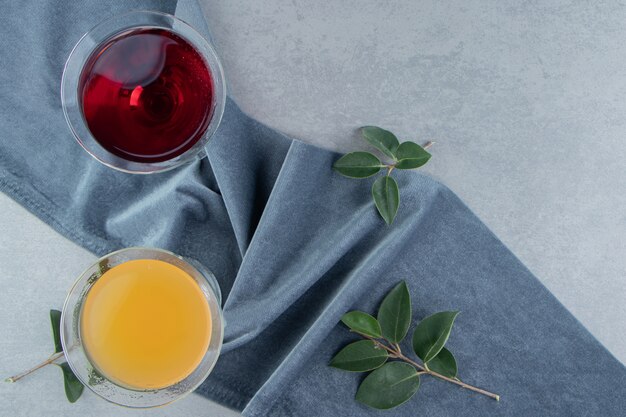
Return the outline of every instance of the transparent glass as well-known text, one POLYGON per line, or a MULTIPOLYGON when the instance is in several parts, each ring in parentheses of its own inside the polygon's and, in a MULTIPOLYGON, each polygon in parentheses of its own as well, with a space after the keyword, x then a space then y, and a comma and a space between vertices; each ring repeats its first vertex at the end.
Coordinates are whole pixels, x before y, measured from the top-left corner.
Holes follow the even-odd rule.
POLYGON ((136 408, 145 408, 161 406, 183 397, 196 389, 211 372, 219 356, 223 340, 223 328, 224 324, 221 307, 221 293, 214 275, 195 260, 187 259, 161 249, 135 247, 124 249, 111 253, 101 258, 82 273, 69 292, 63 308, 61 320, 61 339, 66 360, 79 380, 93 392, 104 399, 116 404, 136 408), (198 367, 188 376, 176 384, 161 389, 140 390, 130 389, 116 384, 97 371, 90 361, 81 342, 80 323, 82 308, 89 290, 102 275, 103 271, 128 261, 138 259, 151 259, 164 261, 185 271, 197 282, 208 302, 211 314, 212 330, 208 348, 198 367))
POLYGON ((105 20, 86 33, 77 43, 70 54, 64 68, 61 85, 61 96, 62 106, 66 120, 76 140, 89 154, 102 163, 112 168, 129 173, 146 174, 165 171, 205 156, 204 147, 218 128, 223 115, 226 97, 226 87, 221 63, 214 49, 205 38, 185 22, 169 14, 150 11, 134 11, 105 20), (152 28, 168 30, 188 41, 203 58, 213 78, 213 94, 210 113, 210 121, 204 134, 191 148, 174 158, 159 162, 139 162, 126 160, 108 151, 96 140, 88 127, 83 114, 79 92, 82 70, 94 51, 104 43, 119 34, 135 28, 152 28))

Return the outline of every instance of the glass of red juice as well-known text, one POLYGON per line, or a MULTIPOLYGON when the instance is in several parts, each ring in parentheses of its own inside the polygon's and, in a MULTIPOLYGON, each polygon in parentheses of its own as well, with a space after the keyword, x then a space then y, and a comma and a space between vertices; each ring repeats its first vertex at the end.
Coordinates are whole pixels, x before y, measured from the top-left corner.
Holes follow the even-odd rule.
POLYGON ((145 174, 165 171, 204 156, 205 145, 215 132, 221 120, 226 100, 225 84, 221 63, 212 46, 195 29, 172 15, 149 11, 135 11, 109 19, 97 25, 82 37, 71 52, 63 72, 61 93, 62 105, 67 122, 75 138, 86 151, 103 164, 124 172, 145 174))

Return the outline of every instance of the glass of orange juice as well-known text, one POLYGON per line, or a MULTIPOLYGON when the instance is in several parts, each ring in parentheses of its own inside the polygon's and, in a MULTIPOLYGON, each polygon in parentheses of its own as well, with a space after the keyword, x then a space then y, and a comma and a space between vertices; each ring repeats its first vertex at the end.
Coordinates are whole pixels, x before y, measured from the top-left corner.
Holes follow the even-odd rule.
POLYGON ((67 362, 81 382, 98 395, 111 402, 130 407, 144 408, 164 405, 182 397, 196 389, 209 374, 217 361, 223 341, 223 322, 220 289, 213 274, 194 260, 186 259, 164 250, 149 248, 128 248, 106 255, 91 266, 80 276, 70 291, 64 304, 61 321, 61 338, 67 362))

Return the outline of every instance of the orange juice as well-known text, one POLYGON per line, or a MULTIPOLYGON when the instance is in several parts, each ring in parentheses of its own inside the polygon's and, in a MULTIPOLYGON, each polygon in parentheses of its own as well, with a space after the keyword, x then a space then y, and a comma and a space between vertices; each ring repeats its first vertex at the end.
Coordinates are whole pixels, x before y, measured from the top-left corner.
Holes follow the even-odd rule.
POLYGON ((196 369, 207 351, 211 335, 211 314, 208 302, 197 282, 185 271, 164 261, 143 259, 127 261, 105 272, 96 282, 87 294, 80 317, 80 329, 82 342, 90 361, 102 375, 119 385, 134 389, 157 389, 172 385, 184 379, 196 369))

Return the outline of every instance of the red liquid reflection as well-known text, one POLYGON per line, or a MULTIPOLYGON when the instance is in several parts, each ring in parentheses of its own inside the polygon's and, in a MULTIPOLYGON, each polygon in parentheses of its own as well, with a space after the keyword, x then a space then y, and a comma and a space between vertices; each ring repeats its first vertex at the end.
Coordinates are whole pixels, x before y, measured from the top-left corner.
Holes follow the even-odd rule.
POLYGON ((104 43, 91 55, 82 72, 79 90, 84 118, 95 139, 108 151, 127 160, 139 162, 158 162, 168 160, 180 155, 193 146, 204 134, 209 124, 212 114, 213 81, 207 65, 202 57, 188 41, 167 30, 151 28, 142 28, 125 32, 104 43))

